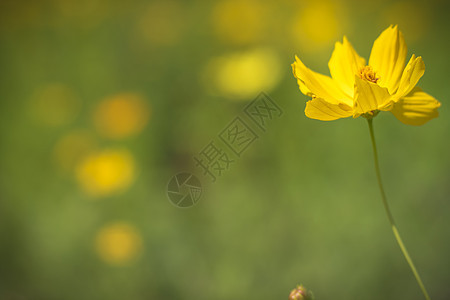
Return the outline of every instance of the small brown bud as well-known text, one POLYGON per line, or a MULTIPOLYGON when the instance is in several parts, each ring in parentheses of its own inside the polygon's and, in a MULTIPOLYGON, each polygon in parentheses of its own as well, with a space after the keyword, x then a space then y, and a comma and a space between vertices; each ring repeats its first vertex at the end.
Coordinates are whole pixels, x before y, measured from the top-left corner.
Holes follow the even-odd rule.
POLYGON ((289 296, 289 300, 313 300, 313 298, 312 293, 308 291, 301 285, 299 286, 293 290, 291 292, 289 296))

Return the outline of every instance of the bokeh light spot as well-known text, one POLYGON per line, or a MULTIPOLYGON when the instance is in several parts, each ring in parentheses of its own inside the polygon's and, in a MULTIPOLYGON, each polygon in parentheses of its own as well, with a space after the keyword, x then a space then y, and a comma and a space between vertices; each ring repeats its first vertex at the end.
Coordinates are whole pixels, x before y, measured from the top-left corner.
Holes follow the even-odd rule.
POLYGON ((213 89, 218 93, 224 96, 234 99, 246 99, 253 98, 258 93, 262 91, 268 92, 278 84, 281 78, 281 63, 277 54, 269 49, 261 48, 250 51, 241 53, 233 53, 212 60, 208 65, 205 71, 204 84, 208 87, 212 85, 213 89))
POLYGON ((293 40, 297 42, 302 49, 312 51, 326 46, 338 39, 341 38, 345 21, 344 13, 338 7, 337 3, 322 1, 311 1, 304 7, 299 8, 299 12, 295 16, 292 28, 293 40))
POLYGON ((76 177, 83 191, 90 196, 97 197, 108 196, 122 191, 129 187, 134 180, 135 176, 135 162, 130 152, 126 150, 110 149, 88 155, 85 159, 80 162, 76 169, 76 177))
POLYGON ((68 124, 74 120, 80 112, 81 106, 81 101, 75 94, 71 88, 63 84, 58 83, 54 83, 43 86, 37 90, 36 90, 31 99, 30 105, 31 113, 34 117, 37 120, 41 123, 46 125, 56 127, 68 124))
POLYGON ((137 32, 142 39, 154 45, 172 45, 179 41, 182 36, 182 33, 185 25, 183 10, 179 2, 170 0, 166 0, 162 1, 157 1, 150 3, 143 13, 137 24, 137 32))
POLYGON ((217 36, 224 41, 237 44, 243 44, 258 41, 263 36, 266 23, 268 10, 260 1, 244 0, 225 0, 217 3, 212 14, 212 20, 214 29, 217 36))
POLYGON ((94 123, 100 135, 113 139, 122 139, 139 133, 145 126, 148 122, 150 114, 150 107, 140 94, 130 93, 123 93, 104 100, 99 104, 94 113, 94 123))
POLYGON ((95 239, 95 247, 97 253, 102 260, 108 263, 116 265, 122 265, 130 262, 138 256, 142 249, 142 239, 136 228, 131 224, 124 222, 116 222, 101 228, 98 232, 95 239))

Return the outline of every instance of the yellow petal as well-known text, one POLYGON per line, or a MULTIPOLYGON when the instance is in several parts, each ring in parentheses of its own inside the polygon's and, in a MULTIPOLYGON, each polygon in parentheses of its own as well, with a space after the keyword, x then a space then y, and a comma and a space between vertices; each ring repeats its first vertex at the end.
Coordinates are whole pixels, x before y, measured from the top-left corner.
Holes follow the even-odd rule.
POLYGON ((329 103, 337 104, 344 103, 352 107, 353 103, 352 98, 341 90, 336 83, 331 77, 320 74, 311 70, 304 65, 300 59, 296 56, 296 61, 292 65, 294 75, 298 80, 299 85, 301 91, 305 94, 310 96, 314 95, 319 98, 325 99, 329 103))
POLYGON ((415 87, 419 80, 423 75, 425 71, 425 66, 423 61, 421 57, 416 58, 413 54, 410 60, 403 72, 400 82, 399 87, 394 98, 396 100, 408 94, 415 87))
POLYGON ((302 80, 298 78, 296 74, 295 63, 293 63, 292 65, 291 63, 293 73, 297 80, 297 82, 299 86, 300 91, 305 95, 312 97, 313 95, 313 93, 307 88, 305 84, 302 80))
POLYGON ((297 82, 299 86, 300 91, 305 95, 310 96, 308 97, 312 97, 313 95, 313 93, 308 89, 304 83, 304 82, 299 79, 297 79, 297 82))
POLYGON ((422 91, 419 87, 415 87, 408 95, 400 99, 399 101, 395 103, 391 111, 398 120, 405 124, 410 125, 414 125, 418 126, 423 124, 432 119, 438 117, 439 113, 438 114, 437 108, 441 106, 440 102, 430 95, 422 91))
POLYGON ((353 96, 354 90, 354 77, 359 71, 366 64, 365 59, 359 56, 345 36, 344 35, 343 43, 336 42, 334 51, 328 64, 330 72, 332 77, 337 83, 342 90, 348 95, 353 96))
POLYGON ((391 26, 381 33, 381 34, 374 43, 372 49, 370 56, 369 63, 377 74, 380 79, 378 80, 378 84, 384 87, 387 87, 390 93, 392 94, 397 90, 407 54, 407 47, 402 33, 398 29, 397 25, 393 27, 391 26))
POLYGON ((371 82, 360 79, 358 76, 355 76, 355 101, 354 110, 356 115, 370 112, 375 110, 382 109, 387 106, 390 102, 391 97, 387 89, 371 82))
POLYGON ((352 108, 344 103, 338 104, 332 104, 328 102, 321 98, 315 98, 307 102, 305 110, 305 114, 308 118, 320 120, 325 121, 329 121, 348 117, 352 115, 352 108))

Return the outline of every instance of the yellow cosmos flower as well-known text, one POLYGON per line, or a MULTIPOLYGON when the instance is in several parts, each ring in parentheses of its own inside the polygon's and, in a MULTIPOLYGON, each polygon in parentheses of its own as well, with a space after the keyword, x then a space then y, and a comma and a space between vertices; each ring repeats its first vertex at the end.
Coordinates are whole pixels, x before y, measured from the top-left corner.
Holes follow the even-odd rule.
POLYGON ((302 93, 313 98, 306 103, 305 115, 310 118, 326 121, 353 116, 355 118, 361 116, 371 118, 381 111, 390 111, 402 122, 409 125, 421 125, 438 116, 437 108, 441 105, 439 101, 416 86, 425 71, 425 66, 421 57, 412 56, 405 68, 404 66, 407 53, 407 47, 403 35, 396 26, 389 26, 378 38, 373 45, 368 64, 367 65, 365 59, 359 56, 345 36, 342 43, 337 42, 334 51, 328 64, 331 76, 326 76, 315 72, 306 67, 296 55, 292 68, 302 93))

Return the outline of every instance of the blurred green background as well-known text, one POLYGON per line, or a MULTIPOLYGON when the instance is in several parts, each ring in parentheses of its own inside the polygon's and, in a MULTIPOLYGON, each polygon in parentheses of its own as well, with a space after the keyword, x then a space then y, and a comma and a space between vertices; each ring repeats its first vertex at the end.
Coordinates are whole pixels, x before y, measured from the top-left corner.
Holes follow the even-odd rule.
POLYGON ((389 113, 381 113, 374 121, 385 188, 400 230, 433 299, 450 299, 450 208, 449 105, 449 9, 446 1, 266 1, 252 0, 188 1, 166 0, 151 1, 63 0, 21 1, 3 0, 0 9, 0 299, 216 299, 286 299, 291 289, 301 282, 315 293, 317 299, 424 299, 391 233, 377 186, 367 125, 363 118, 324 122, 307 119, 303 112, 307 97, 300 93, 290 67, 296 53, 312 69, 328 74, 327 64, 335 44, 345 33, 361 56, 368 57, 374 39, 391 24, 400 24, 411 54, 422 55, 428 69, 418 85, 441 101, 440 117, 419 128, 403 125, 389 113), (211 184, 191 159, 263 90, 285 111, 217 182, 211 184), (167 200, 166 184, 179 171, 196 172, 205 187, 200 203, 188 209, 178 209, 167 200))

